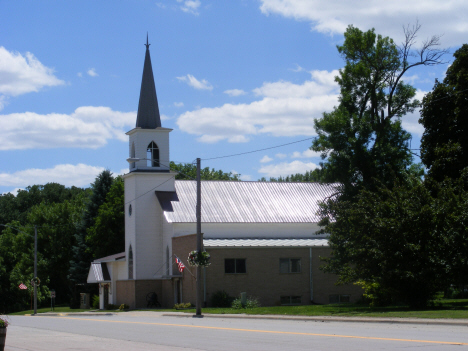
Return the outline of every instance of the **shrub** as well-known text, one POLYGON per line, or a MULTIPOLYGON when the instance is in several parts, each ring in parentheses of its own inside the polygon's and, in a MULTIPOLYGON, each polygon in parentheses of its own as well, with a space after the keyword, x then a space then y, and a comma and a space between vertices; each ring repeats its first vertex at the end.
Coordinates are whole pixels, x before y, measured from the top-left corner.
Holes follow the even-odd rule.
POLYGON ((99 295, 93 295, 92 300, 92 308, 95 309, 99 309, 100 303, 99 295))
POLYGON ((121 304, 119 307, 120 312, 121 311, 123 310, 127 310, 129 309, 129 305, 125 304, 121 304))
POLYGON ((119 308, 120 307, 114 304, 107 304, 109 305, 105 306, 105 309, 108 310, 115 310, 119 308))
POLYGON ((234 298, 229 295, 228 293, 223 290, 220 290, 216 292, 211 296, 211 305, 214 307, 223 307, 228 308, 232 305, 234 298))
POLYGON ((235 299, 232 303, 232 306, 230 306, 234 309, 243 309, 241 308, 250 309, 255 308, 260 306, 260 305, 257 298, 251 296, 247 298, 246 301, 245 305, 242 304, 242 301, 240 297, 235 299))
POLYGON ((191 308, 192 306, 192 304, 190 303, 185 303, 181 302, 183 303, 175 304, 173 308, 176 309, 191 308))

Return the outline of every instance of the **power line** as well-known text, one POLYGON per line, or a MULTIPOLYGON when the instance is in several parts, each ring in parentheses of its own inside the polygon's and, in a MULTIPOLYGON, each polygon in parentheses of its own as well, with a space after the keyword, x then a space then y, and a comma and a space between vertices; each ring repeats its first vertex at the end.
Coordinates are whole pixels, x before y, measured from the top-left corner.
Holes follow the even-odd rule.
POLYGON ((225 158, 243 155, 268 150, 285 146, 298 143, 305 141, 314 139, 316 137, 310 137, 312 138, 308 138, 292 142, 275 146, 270 147, 251 151, 234 154, 216 157, 210 158, 200 159, 204 161, 208 160, 212 160, 216 159, 225 158))

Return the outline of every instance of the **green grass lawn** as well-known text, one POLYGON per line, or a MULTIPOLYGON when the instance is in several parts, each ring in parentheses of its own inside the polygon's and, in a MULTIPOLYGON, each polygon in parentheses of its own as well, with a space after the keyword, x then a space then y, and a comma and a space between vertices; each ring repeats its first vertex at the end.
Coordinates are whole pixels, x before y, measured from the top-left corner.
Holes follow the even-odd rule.
MULTIPOLYGON (((221 314, 240 314, 263 315, 282 315, 305 316, 334 316, 383 317, 406 318, 443 318, 468 319, 468 299, 440 299, 435 301, 433 305, 424 309, 418 310, 410 309, 405 306, 371 307, 358 304, 305 305, 301 306, 283 306, 261 307, 250 309, 214 308, 206 308, 202 309, 202 313, 221 314)), ((81 309, 71 309, 68 307, 56 307, 53 312, 62 313, 66 313, 90 311, 81 309)), ((178 311, 174 309, 155 309, 143 311, 174 312, 178 311)), ((13 313, 10 315, 19 315, 32 314, 34 311, 29 310, 25 311, 13 313)), ((51 312, 50 307, 38 309, 38 313, 51 312)), ((195 313, 195 309, 189 309, 177 312, 192 313, 195 313)), ((99 312, 116 312, 116 310, 104 311, 99 312)))
MULTIPOLYGON (((319 305, 286 306, 261 307, 250 309, 212 308, 206 308, 202 309, 202 313, 221 314, 240 314, 263 315, 282 315, 305 316, 336 316, 379 317, 410 318, 447 318, 468 319, 468 299, 453 300, 451 299, 442 299, 434 302, 434 306, 419 310, 413 310, 403 306, 373 307, 357 304, 341 304, 319 305)), ((195 313, 195 309, 191 309, 182 311, 188 313, 195 313)))

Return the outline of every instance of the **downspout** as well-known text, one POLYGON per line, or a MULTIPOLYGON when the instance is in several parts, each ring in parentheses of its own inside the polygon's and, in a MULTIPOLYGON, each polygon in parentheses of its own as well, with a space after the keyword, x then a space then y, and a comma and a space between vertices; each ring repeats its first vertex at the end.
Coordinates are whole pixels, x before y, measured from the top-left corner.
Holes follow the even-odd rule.
POLYGON ((312 247, 309 247, 309 270, 310 290, 310 301, 313 302, 313 284, 312 267, 312 247))

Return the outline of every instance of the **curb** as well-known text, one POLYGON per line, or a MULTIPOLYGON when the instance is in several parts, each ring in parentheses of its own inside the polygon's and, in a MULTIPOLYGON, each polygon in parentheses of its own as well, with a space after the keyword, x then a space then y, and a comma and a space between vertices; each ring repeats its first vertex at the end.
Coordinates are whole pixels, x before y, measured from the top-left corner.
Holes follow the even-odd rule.
MULTIPOLYGON (((317 316, 294 316, 272 315, 257 315, 235 314, 203 314, 202 318, 219 318, 232 319, 236 318, 241 319, 288 320, 324 322, 347 322, 370 323, 408 324, 439 325, 468 326, 468 320, 440 319, 391 318, 365 317, 339 317, 317 316)), ((167 317, 194 318, 194 315, 186 313, 164 313, 161 315, 167 317)))
POLYGON ((88 316, 111 316, 116 314, 114 313, 107 312, 97 313, 79 312, 71 313, 49 313, 45 312, 47 313, 42 313, 34 315, 35 314, 25 314, 24 316, 38 317, 45 316, 61 317, 68 316, 79 316, 83 317, 88 316))

